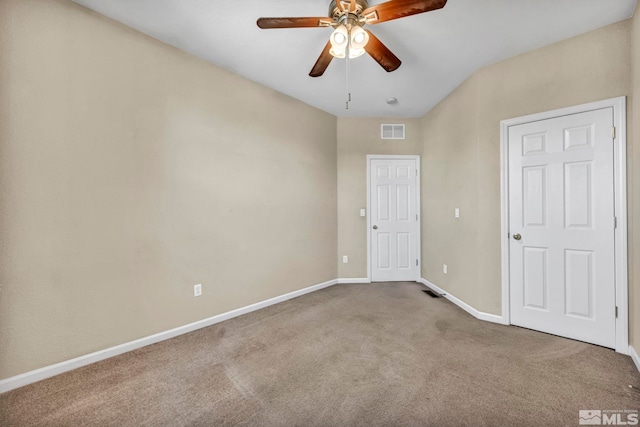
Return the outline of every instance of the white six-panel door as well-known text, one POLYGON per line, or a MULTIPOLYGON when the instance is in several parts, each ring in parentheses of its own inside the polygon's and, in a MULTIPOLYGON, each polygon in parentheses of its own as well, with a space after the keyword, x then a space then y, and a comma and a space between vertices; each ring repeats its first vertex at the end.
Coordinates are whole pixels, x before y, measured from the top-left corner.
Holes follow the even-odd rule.
POLYGON ((509 127, 509 213, 510 301, 511 323, 517 325, 609 347, 615 347, 614 179, 613 120, 613 108, 606 108, 597 110, 518 125, 509 127))
POLYGON ((419 277, 418 254, 419 237, 417 195, 417 175, 418 165, 416 159, 370 159, 369 171, 370 175, 370 231, 371 276, 372 281, 416 281, 419 277))

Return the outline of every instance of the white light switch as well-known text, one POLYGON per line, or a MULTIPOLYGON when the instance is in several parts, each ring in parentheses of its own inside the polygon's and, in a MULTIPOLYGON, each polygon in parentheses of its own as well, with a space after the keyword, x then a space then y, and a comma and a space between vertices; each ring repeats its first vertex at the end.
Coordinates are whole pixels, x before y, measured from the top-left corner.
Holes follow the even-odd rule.
POLYGON ((344 264, 348 263, 348 256, 344 255, 346 256, 343 256, 343 263, 346 263, 344 264))
POLYGON ((366 213, 365 209, 360 209, 360 215, 361 217, 365 217, 366 213))
POLYGON ((448 269, 447 264, 443 264, 443 273, 446 274, 448 273, 448 269))
POLYGON ((459 218, 460 216, 460 210, 459 208, 455 208, 454 214, 455 218, 459 218))

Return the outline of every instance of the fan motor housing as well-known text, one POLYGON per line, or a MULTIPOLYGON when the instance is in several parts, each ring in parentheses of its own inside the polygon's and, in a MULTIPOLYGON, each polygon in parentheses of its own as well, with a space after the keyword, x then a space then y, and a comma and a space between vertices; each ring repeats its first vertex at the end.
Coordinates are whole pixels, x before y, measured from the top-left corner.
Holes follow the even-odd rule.
MULTIPOLYGON (((349 10, 350 2, 349 0, 332 0, 329 7, 328 15, 337 21, 342 15, 347 14, 347 12, 343 12, 337 5, 337 1, 341 1, 344 10, 349 10)), ((369 7, 367 0, 356 0, 356 10, 349 13, 359 16, 363 11, 369 7)))

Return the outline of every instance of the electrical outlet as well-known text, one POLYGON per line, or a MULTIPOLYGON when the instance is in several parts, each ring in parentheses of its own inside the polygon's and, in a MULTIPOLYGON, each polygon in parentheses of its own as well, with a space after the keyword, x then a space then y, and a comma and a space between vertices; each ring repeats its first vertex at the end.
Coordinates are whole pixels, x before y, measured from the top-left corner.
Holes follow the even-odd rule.
POLYGON ((364 209, 360 209, 360 215, 361 217, 365 217, 366 215, 366 210, 364 209))
POLYGON ((454 215, 455 218, 460 218, 460 210, 459 208, 455 208, 454 215))
POLYGON ((448 268, 447 264, 443 264, 443 273, 446 274, 448 273, 448 268))
POLYGON ((344 264, 348 263, 348 256, 344 255, 346 256, 343 256, 343 263, 346 263, 344 264))
POLYGON ((194 296, 197 297, 202 295, 202 286, 201 284, 197 284, 195 285, 194 286, 194 296))

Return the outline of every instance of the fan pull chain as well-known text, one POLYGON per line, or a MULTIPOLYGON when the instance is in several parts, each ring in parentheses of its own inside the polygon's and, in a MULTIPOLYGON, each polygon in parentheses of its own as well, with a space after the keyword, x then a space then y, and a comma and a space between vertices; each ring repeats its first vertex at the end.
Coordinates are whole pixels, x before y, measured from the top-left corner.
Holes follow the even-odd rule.
POLYGON ((349 108, 349 104, 351 101, 351 96, 349 84, 350 76, 350 32, 349 35, 349 39, 346 48, 346 88, 347 99, 345 105, 345 109, 348 110, 349 108))

